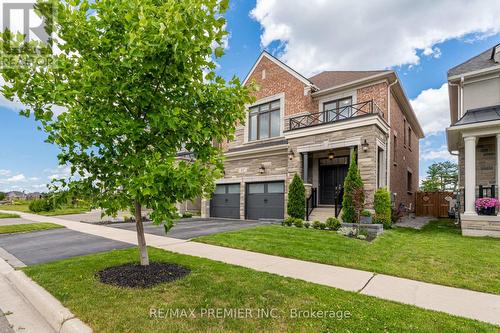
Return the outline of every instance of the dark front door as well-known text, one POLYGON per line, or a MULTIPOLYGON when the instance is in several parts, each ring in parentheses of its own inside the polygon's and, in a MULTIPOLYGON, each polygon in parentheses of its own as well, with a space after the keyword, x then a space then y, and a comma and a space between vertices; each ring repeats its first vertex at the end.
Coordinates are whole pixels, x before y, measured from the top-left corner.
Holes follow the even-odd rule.
POLYGON ((240 184, 220 184, 216 186, 215 194, 213 194, 212 199, 210 203, 210 213, 211 217, 229 218, 240 219, 240 184))
POLYGON ((246 191, 246 218, 251 220, 266 219, 283 219, 284 215, 284 182, 280 181, 281 182, 271 182, 251 183, 247 184, 246 191))
MULTIPOLYGON (((341 195, 340 190, 343 186, 344 181, 347 173, 347 165, 320 165, 320 182, 319 186, 320 190, 320 204, 331 205, 335 205, 337 197, 341 195)), ((337 198, 340 200, 342 198, 337 198)))

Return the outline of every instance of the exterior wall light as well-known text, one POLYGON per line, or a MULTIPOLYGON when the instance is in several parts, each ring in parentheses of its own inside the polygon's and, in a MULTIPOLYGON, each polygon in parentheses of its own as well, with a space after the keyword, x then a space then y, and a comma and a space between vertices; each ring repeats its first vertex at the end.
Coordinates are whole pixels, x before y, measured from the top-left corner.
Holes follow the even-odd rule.
POLYGON ((330 150, 328 155, 328 159, 331 160, 335 159, 334 158, 334 156, 333 151, 330 150))
POLYGON ((263 166, 262 164, 259 168, 259 172, 260 174, 264 174, 265 170, 264 164, 263 166))
POLYGON ((290 149, 288 155, 289 160, 292 160, 294 157, 294 153, 292 149, 290 149))
POLYGON ((362 149, 365 153, 368 149, 369 145, 366 139, 365 139, 363 143, 361 144, 362 148, 362 149))

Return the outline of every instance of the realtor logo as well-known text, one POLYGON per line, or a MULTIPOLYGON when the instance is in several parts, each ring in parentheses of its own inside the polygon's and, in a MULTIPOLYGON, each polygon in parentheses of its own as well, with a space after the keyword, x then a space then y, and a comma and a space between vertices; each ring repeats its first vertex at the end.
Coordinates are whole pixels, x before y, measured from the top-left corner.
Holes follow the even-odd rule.
POLYGON ((42 6, 44 9, 48 9, 53 16, 55 7, 47 3, 40 3, 36 5, 36 1, 26 2, 9 2, 1 1, 2 16, 2 31, 10 30, 14 35, 19 33, 24 35, 24 40, 13 37, 10 44, 3 44, 3 50, 4 54, 18 54, 22 50, 22 54, 31 53, 39 54, 40 49, 36 47, 24 47, 27 43, 34 42, 48 45, 51 51, 52 47, 51 39, 48 32, 52 31, 52 26, 49 26, 47 20, 36 13, 36 6, 42 6))

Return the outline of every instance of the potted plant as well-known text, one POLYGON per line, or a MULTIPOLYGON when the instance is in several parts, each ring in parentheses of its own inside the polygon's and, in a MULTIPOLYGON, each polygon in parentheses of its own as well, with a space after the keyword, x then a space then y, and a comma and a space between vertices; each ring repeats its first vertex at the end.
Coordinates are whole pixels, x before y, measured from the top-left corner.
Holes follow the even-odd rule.
POLYGON ((475 207, 478 214, 483 215, 496 215, 496 207, 498 207, 500 203, 499 199, 493 198, 478 198, 475 203, 475 207))

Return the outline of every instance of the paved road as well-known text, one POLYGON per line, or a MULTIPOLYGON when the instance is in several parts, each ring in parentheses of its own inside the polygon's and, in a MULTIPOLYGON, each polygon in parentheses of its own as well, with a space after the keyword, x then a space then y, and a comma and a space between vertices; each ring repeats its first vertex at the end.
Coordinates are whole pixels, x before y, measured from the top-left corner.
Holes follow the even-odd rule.
POLYGON ((68 229, 63 228, 61 229, 55 229, 24 233, 0 235, 0 247, 14 256, 27 265, 37 264, 67 258, 116 249, 120 249, 132 247, 132 244, 111 240, 103 237, 91 235, 68 229))
MULTIPOLYGON (((152 234, 180 239, 191 239, 196 237, 229 231, 234 231, 246 228, 272 224, 274 222, 260 221, 232 220, 233 219, 211 219, 194 218, 190 219, 184 219, 176 222, 173 228, 166 234, 163 226, 154 225, 150 222, 145 222, 144 225, 145 233, 152 234)), ((131 230, 135 231, 135 223, 115 223, 107 225, 108 226, 127 230, 131 230)))

